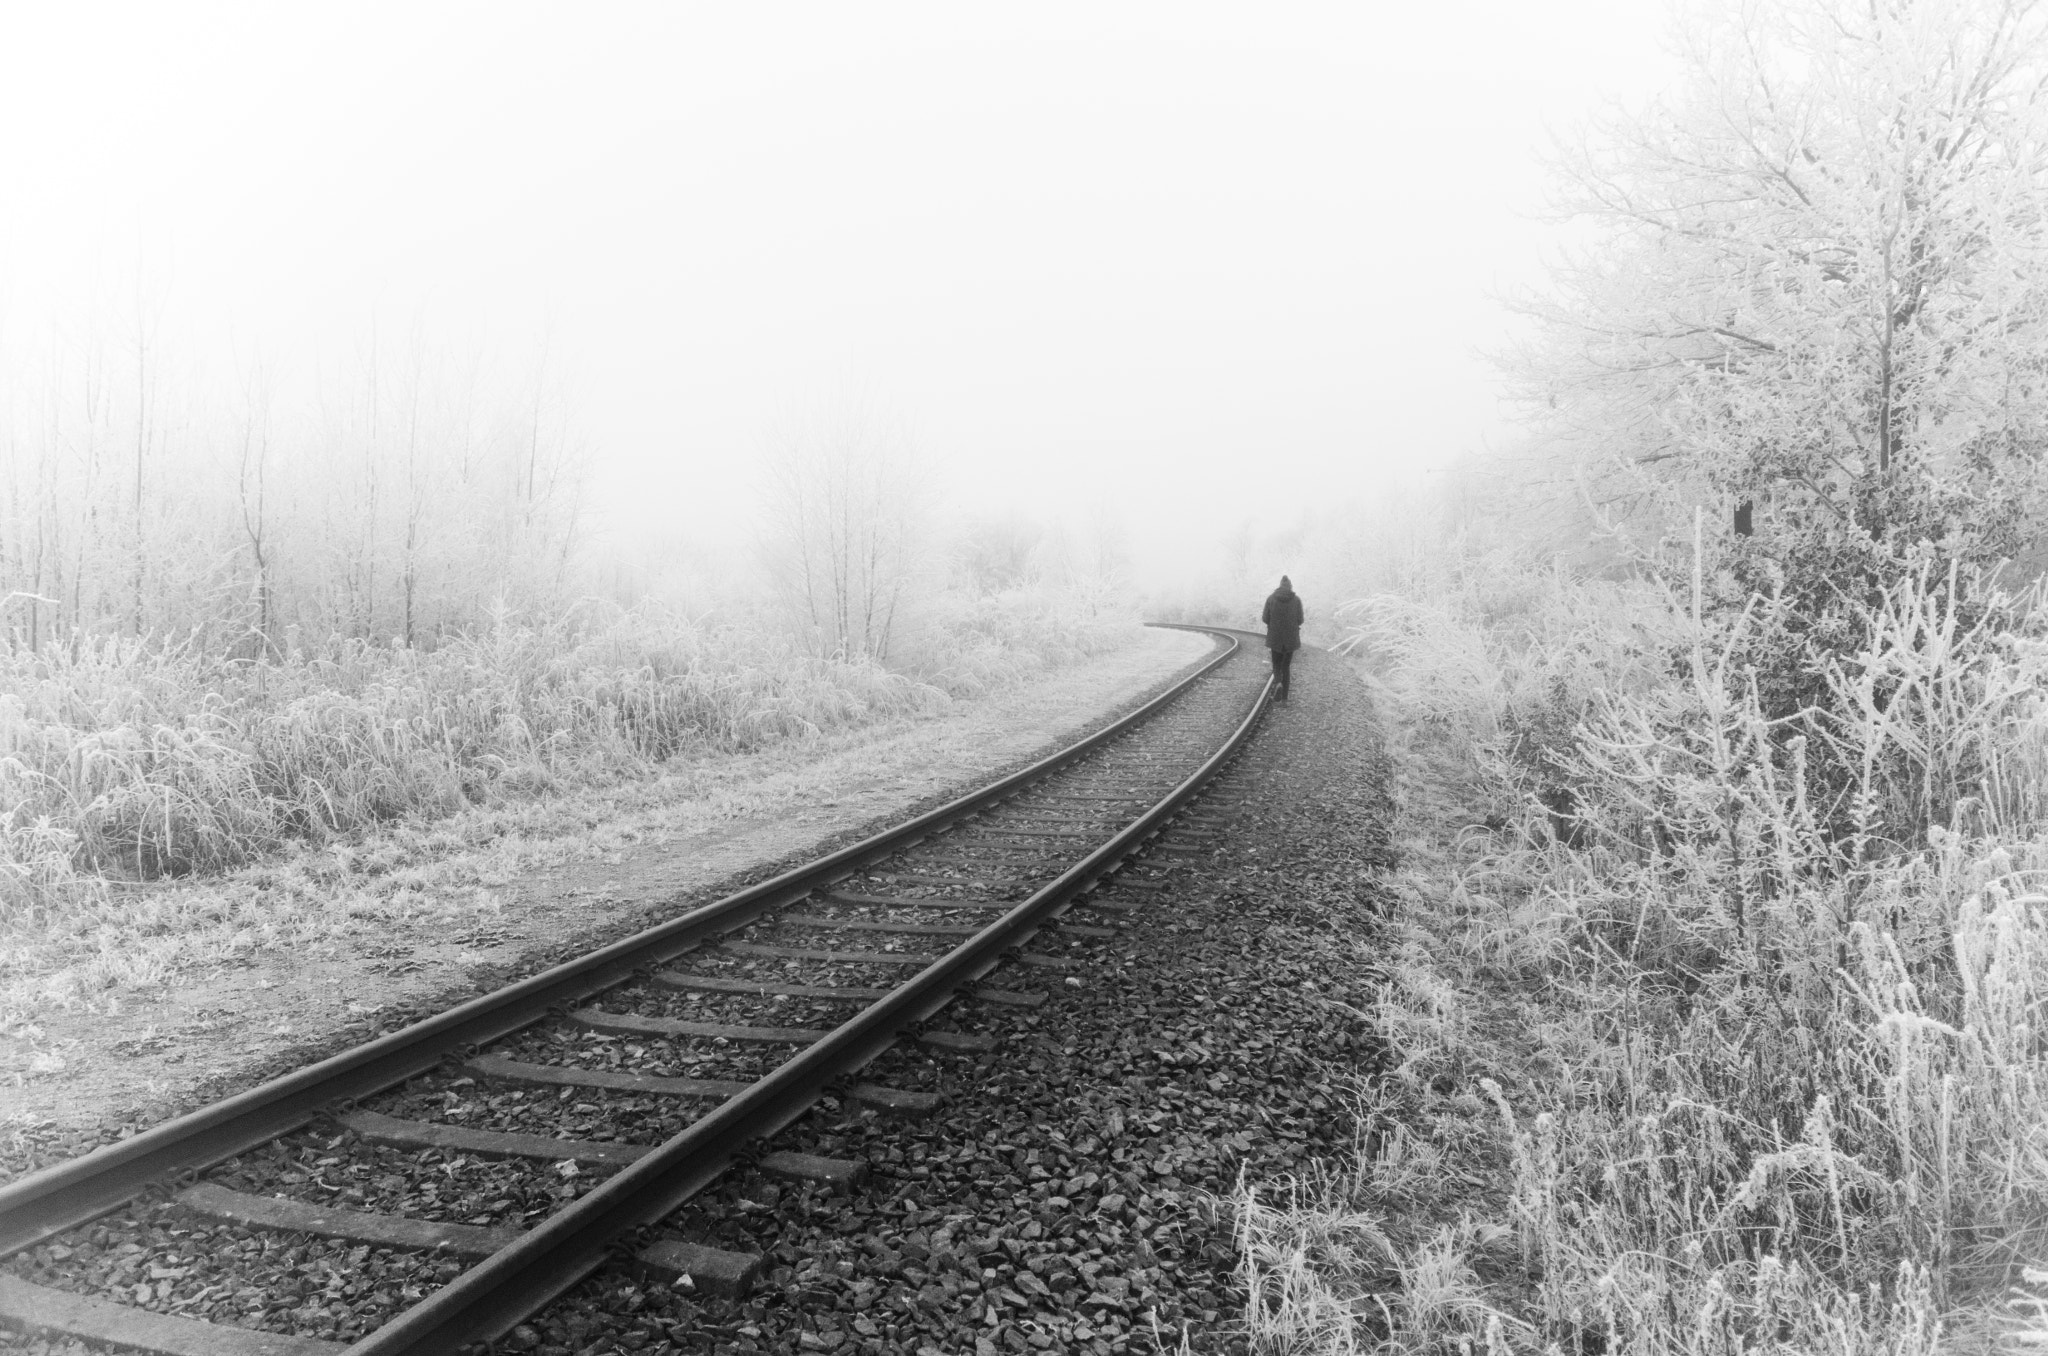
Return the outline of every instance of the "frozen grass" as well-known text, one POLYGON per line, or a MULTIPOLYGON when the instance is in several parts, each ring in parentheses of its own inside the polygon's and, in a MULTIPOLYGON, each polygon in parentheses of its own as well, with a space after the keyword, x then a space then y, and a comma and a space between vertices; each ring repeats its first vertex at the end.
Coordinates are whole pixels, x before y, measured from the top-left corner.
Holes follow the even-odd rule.
POLYGON ((599 781, 690 752, 739 749, 941 708, 947 698, 936 688, 870 664, 809 659, 762 638, 706 634, 684 623, 614 615, 593 626, 529 630, 508 625, 425 652, 337 641, 318 653, 296 650, 272 663, 233 662, 191 647, 158 648, 121 640, 86 641, 0 657, 0 803, 8 804, 9 912, 36 908, 62 855, 79 867, 144 878, 238 865, 295 839, 317 840, 409 815, 439 816, 470 804, 599 781))
POLYGON ((2048 824, 2041 818, 2044 656, 2039 612, 2014 599, 1967 624, 1942 580, 1908 581, 1870 610, 1864 650, 1842 659, 1815 709, 1771 722, 1729 657, 1741 621, 1703 623, 1688 599, 1642 585, 1583 584, 1487 561, 1352 611, 1404 755, 1405 870, 1378 959, 1385 972, 1379 1015, 1396 1070, 1359 1108, 1366 1131, 1356 1158, 1313 1180, 1247 1185, 1238 1204, 1254 1331, 1265 1351, 1724 1353, 1738 1351, 1936 1353, 2048 1341, 2033 1263, 2048 1257, 2048 824), (1840 784, 1805 775, 1823 740, 1840 784))
POLYGON ((816 773, 829 776, 833 753, 859 747, 868 731, 847 731, 749 754, 710 754, 642 778, 541 797, 468 807, 436 821, 405 820, 347 841, 294 844, 258 865, 144 885, 101 882, 92 905, 79 898, 37 930, 18 929, 0 960, 0 1025, 152 988, 179 973, 265 952, 317 953, 327 945, 359 946, 367 938, 486 936, 504 920, 500 890, 526 872, 572 860, 608 861, 654 835, 698 830, 812 794, 816 773))
POLYGON ((766 633, 705 629, 660 613, 603 611, 535 630, 508 623, 428 652, 337 642, 259 663, 229 661, 191 646, 154 646, 109 639, 0 655, 0 960, 7 1009, 76 1001, 109 986, 134 987, 204 954, 298 945, 436 911, 456 926, 486 907, 489 868, 440 880, 430 863, 490 843, 510 861, 529 839, 634 831, 629 821, 690 800, 742 813, 746 789, 720 780, 732 756, 783 747, 808 751, 887 722, 914 720, 1128 642, 1138 632, 1130 617, 1048 592, 985 600, 929 626, 923 640, 936 660, 922 672, 893 672, 867 662, 811 659, 766 633), (171 877, 178 888, 136 888, 171 877))
POLYGON ((1109 587, 1078 582, 1067 588, 1032 586, 975 598, 959 593, 938 594, 908 645, 913 670, 953 697, 973 697, 1001 690, 1058 668, 1128 645, 1138 618, 1109 587))

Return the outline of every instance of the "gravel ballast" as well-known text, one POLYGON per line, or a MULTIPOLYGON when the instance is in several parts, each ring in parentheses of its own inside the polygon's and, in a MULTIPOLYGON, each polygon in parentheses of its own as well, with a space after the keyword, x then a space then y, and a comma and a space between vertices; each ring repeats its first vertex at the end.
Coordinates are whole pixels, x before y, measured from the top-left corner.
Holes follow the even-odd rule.
POLYGON ((246 922, 238 940, 203 950, 197 968, 174 968, 154 982, 90 991, 70 1004, 41 1005, 22 1022, 9 1015, 19 965, 0 984, 0 1181, 124 1135, 629 932, 949 800, 1053 751, 1139 704, 1210 653, 1208 637, 1147 629, 1126 648, 1047 673, 1028 687, 958 704, 944 716, 774 744, 750 754, 683 756, 646 779, 488 806, 435 822, 398 821, 370 833, 219 876, 197 875, 120 889, 124 908, 166 934, 246 922))
POLYGON ((1048 971, 1049 1003, 1031 1012, 961 1004, 957 1025, 1002 1034, 995 1052, 953 1057, 900 1046, 861 1077, 944 1094, 940 1112, 912 1122, 829 1102, 776 1140, 775 1147, 868 1161, 868 1183, 843 1196, 738 1170, 678 1214, 680 1231, 703 1242, 767 1255, 762 1283, 744 1302, 711 1302, 610 1269, 492 1349, 559 1356, 610 1351, 940 1353, 1117 1352, 1245 1352, 1227 1199, 1241 1172, 1263 1181, 1345 1153, 1353 1137, 1348 1088, 1374 1067, 1377 1047, 1366 1019, 1375 978, 1359 960, 1374 927, 1389 850, 1385 755, 1367 693, 1340 660, 1312 651, 1297 658, 1293 698, 1278 707, 1212 796, 1107 902, 1135 910, 1075 908, 1074 921, 1118 927, 1069 984, 1048 971))
MULTIPOLYGON (((1074 969, 1031 972, 1050 1000, 1035 1010, 961 1001, 939 1024, 997 1036, 995 1051, 950 1055, 907 1043, 876 1061, 859 1080, 942 1093, 941 1110, 917 1119, 878 1114, 849 1099, 829 1099, 769 1147, 868 1163, 868 1180, 844 1194, 738 1167, 671 1221, 685 1238, 766 1257, 762 1281, 744 1301, 711 1300, 610 1267, 491 1349, 585 1356, 611 1351, 1090 1352, 1245 1350, 1226 1201, 1241 1172, 1261 1181, 1343 1153, 1353 1138, 1345 1089, 1376 1057, 1367 1021, 1374 979, 1358 958, 1373 926, 1388 853, 1385 759, 1366 692, 1341 661, 1313 651, 1296 660, 1295 686, 1212 796, 1122 885, 1068 917, 1113 937, 1043 935, 1032 947, 1072 952, 1074 969)), ((405 1204, 443 1219, 515 1223, 548 1203, 510 1198, 485 1165, 438 1166, 438 1196, 405 1204)), ((479 1124, 588 1113, 603 1096, 512 1095, 479 1087, 479 1124)), ((375 1252, 355 1302, 369 1312, 434 1280, 403 1257, 375 1252)), ((422 1162, 349 1189, 372 1208, 417 1194, 422 1162)), ((316 1164, 320 1144, 310 1136, 289 1157, 247 1162, 248 1186, 316 1164)), ((312 1243, 277 1264, 365 1267, 344 1248, 312 1243)), ((155 1302, 204 1311, 202 1262, 155 1302)), ((77 1345, 0 1337, 0 1350, 67 1352, 77 1345)), ((343 1310, 324 1272, 300 1297, 343 1310)), ((588 1040, 593 1057, 647 1043, 588 1040)))

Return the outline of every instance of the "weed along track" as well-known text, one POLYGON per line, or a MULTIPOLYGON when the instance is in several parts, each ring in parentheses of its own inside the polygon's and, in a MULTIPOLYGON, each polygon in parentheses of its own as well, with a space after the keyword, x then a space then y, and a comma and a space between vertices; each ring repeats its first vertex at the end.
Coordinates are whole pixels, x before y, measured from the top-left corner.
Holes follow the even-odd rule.
POLYGON ((693 1199, 724 1173, 745 1173, 767 1192, 859 1192, 869 1163, 778 1143, 820 1099, 912 1123, 940 1102, 926 1075, 951 1057, 1000 1049, 1017 1026, 1087 978, 1126 916, 1153 903, 1172 852, 1200 852, 1215 830, 1189 811, 1265 711, 1265 670, 1235 636, 1217 631, 1219 653, 1179 685, 1107 729, 998 783, 805 866, 256 1088, 0 1188, 0 1325, 180 1356, 448 1352, 519 1329, 610 1258, 627 1258, 645 1280, 712 1295, 744 1292, 762 1270, 693 1199))

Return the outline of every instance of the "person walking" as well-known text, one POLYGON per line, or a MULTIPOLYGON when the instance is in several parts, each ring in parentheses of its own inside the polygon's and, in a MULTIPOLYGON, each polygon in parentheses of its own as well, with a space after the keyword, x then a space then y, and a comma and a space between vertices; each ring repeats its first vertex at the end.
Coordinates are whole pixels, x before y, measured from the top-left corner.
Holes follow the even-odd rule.
POLYGON ((1293 590, 1289 578, 1283 575, 1277 588, 1265 601, 1262 617, 1267 633, 1267 641, 1274 673, 1278 685, 1277 700, 1284 700, 1288 697, 1291 677, 1291 664, 1294 652, 1300 647, 1300 631, 1304 617, 1301 600, 1293 590))

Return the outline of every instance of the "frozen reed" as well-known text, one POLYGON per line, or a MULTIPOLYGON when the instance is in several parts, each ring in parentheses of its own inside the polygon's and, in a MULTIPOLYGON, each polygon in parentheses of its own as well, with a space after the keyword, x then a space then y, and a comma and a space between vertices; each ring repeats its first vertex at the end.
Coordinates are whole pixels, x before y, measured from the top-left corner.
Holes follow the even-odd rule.
POLYGON ((1493 559, 1467 559, 1417 588, 1353 606, 1354 646, 1374 671, 1406 751, 1409 857, 1380 954, 1386 975, 1378 1014, 1395 1072, 1363 1101, 1360 1155, 1317 1179, 1247 1185, 1239 1203, 1254 1330, 1268 1351, 1926 1353, 2048 1338, 2031 1263, 2048 1257, 2048 921, 2043 614, 2033 599, 1922 571, 1857 609, 1859 644, 1830 663, 1810 706, 1767 714, 1755 641, 1764 608, 1709 616, 1696 588, 1579 581, 1493 559))
POLYGON ((898 672, 864 658, 818 657, 771 631, 702 625, 655 610, 587 607, 557 621, 523 626, 509 617, 428 650, 338 638, 289 645, 272 659, 235 659, 203 644, 85 636, 0 652, 0 926, 31 926, 74 901, 103 900, 106 880, 147 880, 234 867, 296 842, 331 840, 400 819, 432 820, 472 806, 634 777, 682 755, 745 750, 943 710, 954 697, 980 694, 1128 640, 1134 629, 1126 614, 1074 607, 1062 594, 1024 592, 957 606, 926 622, 912 648, 927 658, 898 672))

